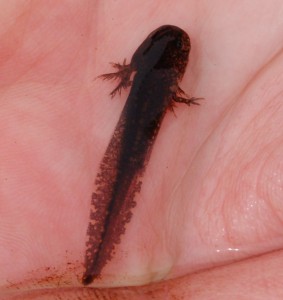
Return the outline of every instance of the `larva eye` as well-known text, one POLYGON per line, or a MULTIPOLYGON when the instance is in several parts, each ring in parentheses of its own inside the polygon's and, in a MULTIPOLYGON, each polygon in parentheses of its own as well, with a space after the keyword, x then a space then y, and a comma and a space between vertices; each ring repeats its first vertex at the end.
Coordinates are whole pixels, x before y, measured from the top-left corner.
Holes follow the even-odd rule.
POLYGON ((183 43, 181 39, 177 39, 176 44, 177 49, 181 50, 183 47, 183 43))

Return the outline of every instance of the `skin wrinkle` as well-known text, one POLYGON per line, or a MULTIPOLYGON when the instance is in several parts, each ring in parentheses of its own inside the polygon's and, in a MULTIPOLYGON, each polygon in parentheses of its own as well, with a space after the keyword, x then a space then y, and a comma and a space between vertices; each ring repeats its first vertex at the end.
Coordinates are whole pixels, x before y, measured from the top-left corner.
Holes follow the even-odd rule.
MULTIPOLYGON (((262 111, 258 112, 257 114, 251 122, 248 123, 252 124, 250 123, 257 121, 254 119, 259 118, 260 115, 258 115, 262 113, 262 111)), ((243 138, 242 137, 244 136, 242 135, 246 133, 242 130, 242 132, 243 133, 239 134, 239 137, 243 138)), ((229 224, 229 213, 227 217, 228 218, 226 223, 229 224)), ((250 143, 248 144, 252 144, 252 143, 247 137, 247 141, 250 143)), ((238 142, 240 142, 240 138, 238 140, 238 142)), ((240 144, 236 143, 234 144, 238 145, 240 144)), ((241 147, 239 146, 238 148, 240 149, 241 147)), ((240 175, 237 176, 240 178, 240 175)), ((217 189, 217 186, 214 188, 217 189)), ((267 118, 265 119, 269 119, 271 118, 267 118)), ((247 148, 251 148, 249 147, 251 146, 247 147, 247 148)), ((241 171, 238 172, 239 175, 239 172, 243 172, 241 171)), ((257 139, 256 136, 255 139, 257 139)), ((210 167, 213 168, 213 167, 214 166, 210 167)), ((260 130, 259 133, 260 135, 260 130)), ((224 157, 223 160, 225 159, 224 157)), ((227 173, 226 170, 225 172, 227 173)), ((235 156, 237 156, 236 154, 235 156)), ((243 173, 245 173, 244 171, 243 173)))
MULTIPOLYGON (((237 172, 232 166, 228 166, 233 172, 225 171, 226 174, 233 174, 232 177, 228 176, 227 177, 228 186, 232 183, 233 187, 228 188, 233 192, 228 196, 227 194, 227 200, 222 203, 226 205, 222 210, 223 214, 225 217, 225 223, 229 233, 228 236, 230 235, 229 241, 233 243, 233 240, 231 240, 231 236, 236 235, 232 233, 235 229, 233 229, 234 224, 231 224, 231 216, 231 212, 239 210, 237 214, 241 217, 242 213, 246 206, 246 199, 244 203, 240 202, 238 200, 236 205, 231 206, 230 200, 231 194, 235 194, 235 198, 240 197, 241 199, 245 199, 249 192, 249 190, 253 187, 249 185, 243 186, 243 174, 250 174, 249 170, 253 164, 253 161, 257 161, 260 156, 258 153, 258 157, 253 155, 252 161, 246 162, 243 166, 237 167, 237 172), (240 207, 238 203, 238 202, 240 203, 240 207)), ((259 175, 253 177, 257 179, 259 175)), ((256 180, 253 185, 256 186, 256 180)), ((225 190, 223 187, 219 190, 225 190)), ((250 142, 250 141, 247 137, 247 141, 250 142)), ((247 146, 248 150, 251 147, 247 146)), ((238 148, 243 149, 243 146, 238 148)), ((256 173, 259 174, 259 169, 256 173)))
MULTIPOLYGON (((89 288, 85 289, 79 288, 62 288, 52 291, 46 290, 48 295, 54 295, 54 300, 60 295, 64 295, 71 300, 70 296, 81 297, 85 300, 99 300, 104 298, 114 300, 139 299, 143 300, 152 299, 175 299, 188 299, 192 300, 197 299, 208 299, 213 296, 211 299, 218 299, 222 295, 224 299, 230 295, 230 299, 248 299, 243 297, 245 288, 250 284, 250 288, 253 292, 254 298, 249 297, 249 299, 265 299, 260 297, 260 291, 268 286, 271 290, 276 291, 279 300, 283 293, 280 289, 281 284, 280 280, 275 281, 270 277, 272 266, 279 263, 283 257, 282 251, 275 251, 262 255, 255 256, 251 258, 245 259, 235 264, 231 264, 232 269, 229 269, 229 263, 226 266, 213 268, 184 277, 179 278, 178 284, 172 280, 154 285, 149 285, 141 287, 130 287, 106 289, 101 289, 89 288), (221 286, 214 285, 212 278, 217 278, 223 280, 221 286), (243 279, 238 284, 235 279, 239 273, 244 274, 243 279), (256 276, 251 276, 250 270, 256 270, 256 276), (233 292, 228 294, 225 291, 232 287, 233 292), (264 258, 264 264, 260 263, 260 258, 264 258), (259 275, 264 273, 264 278, 259 275), (205 282, 206 288, 202 288, 205 282), (275 257, 278 252, 279 257, 275 257)), ((25 293, 19 297, 3 299, 4 300, 17 300, 44 299, 39 291, 33 291, 30 295, 38 295, 38 297, 29 296, 25 297, 25 293)))
MULTIPOLYGON (((258 132, 258 135, 261 135, 262 129, 263 128, 261 127, 266 128, 267 122, 271 120, 273 115, 274 114, 268 115, 261 113, 263 112, 258 112, 257 114, 250 123, 250 124, 249 128, 253 128, 256 126, 251 125, 253 123, 258 123, 258 120, 262 119, 262 116, 266 116, 266 118, 265 122, 262 125, 262 121, 258 130, 255 131, 258 132)), ((264 149, 272 148, 271 149, 275 147, 276 145, 276 141, 273 142, 274 145, 272 147, 269 142, 267 145, 266 145, 261 149, 261 153, 256 156, 253 157, 253 161, 250 161, 249 164, 250 165, 256 164, 256 162, 259 158, 262 160, 263 160, 262 153, 266 153, 268 152, 264 149)), ((259 169, 257 178, 259 177, 261 173, 259 169)), ((252 144, 255 143, 252 141, 248 141, 252 144)), ((247 172, 243 170, 242 173, 244 174, 247 172)), ((239 180, 235 180, 239 182, 241 181, 240 177, 239 180)), ((266 161, 268 158, 267 156, 264 160, 266 161)), ((257 139, 256 135, 254 139, 257 140, 258 138, 257 139)), ((247 146, 247 148, 252 148, 249 146, 247 146)), ((255 186, 258 186, 258 184, 255 184, 255 186)), ((261 163, 264 164, 265 162, 261 163)))
MULTIPOLYGON (((263 197, 268 200, 267 202, 270 208, 273 212, 274 216, 278 221, 279 224, 280 222, 283 226, 283 213, 281 217, 279 215, 278 209, 275 205, 274 201, 272 201, 272 197, 267 193, 263 193, 262 190, 263 190, 262 186, 266 187, 269 183, 268 184, 269 180, 272 180, 272 178, 268 178, 263 180, 261 178, 259 178, 259 182, 257 185, 257 190, 256 188, 257 193, 263 197)), ((277 151, 278 148, 281 149, 278 146, 278 142, 280 141, 280 143, 279 145, 282 144, 282 137, 278 137, 278 141, 276 140, 273 141, 273 146, 269 148, 271 148, 273 149, 267 157, 265 161, 262 165, 260 174, 261 173, 260 177, 263 177, 264 172, 264 168, 269 164, 267 162, 272 158, 273 154, 273 152, 277 151)), ((267 177, 265 176, 264 176, 265 178, 267 177)))
MULTIPOLYGON (((237 103, 237 99, 238 99, 244 96, 251 87, 253 87, 254 83, 257 79, 262 77, 262 74, 272 67, 272 65, 276 59, 278 59, 281 54, 282 54, 283 50, 281 47, 277 52, 275 52, 273 56, 269 59, 269 61, 265 63, 260 67, 258 69, 255 73, 250 76, 250 78, 240 91, 234 98, 234 102, 232 100, 230 106, 226 106, 225 108, 216 120, 216 123, 214 123, 211 130, 207 135, 202 145, 203 146, 207 143, 213 134, 213 131, 217 130, 218 126, 226 119, 227 119, 227 115, 231 112, 237 103)), ((236 140, 234 144, 237 145, 242 138, 243 134, 243 132, 238 135, 238 139, 236 140)), ((272 83, 270 82, 270 83, 272 87, 272 83)), ((184 174, 184 178, 185 176, 187 174, 184 174)), ((224 136, 224 131, 223 134, 224 136)), ((222 158, 222 153, 221 156, 222 158)))

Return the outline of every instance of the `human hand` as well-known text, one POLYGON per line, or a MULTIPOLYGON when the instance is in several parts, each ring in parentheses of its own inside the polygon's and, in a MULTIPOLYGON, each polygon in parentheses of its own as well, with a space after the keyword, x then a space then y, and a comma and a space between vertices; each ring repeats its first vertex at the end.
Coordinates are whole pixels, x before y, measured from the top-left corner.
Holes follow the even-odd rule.
POLYGON ((185 1, 154 3, 114 1, 101 2, 83 1, 79 4, 68 1, 57 3, 38 1, 30 3, 2 3, 0 62, 1 182, 0 276, 3 299, 10 299, 15 293, 23 300, 38 294, 39 299, 82 297, 93 299, 98 293, 133 299, 163 298, 177 299, 281 299, 283 292, 281 287, 282 227, 281 132, 282 96, 282 21, 283 7, 280 1, 247 3, 220 1, 212 3, 185 1), (88 222, 90 197, 97 170, 127 96, 125 92, 111 101, 108 95, 114 85, 92 80, 107 71, 109 61, 122 61, 124 57, 130 58, 136 48, 149 32, 163 24, 175 24, 189 33, 192 44, 190 62, 181 85, 184 90, 197 97, 204 97, 200 107, 187 108, 181 105, 175 108, 176 117, 168 113, 163 123, 147 169, 132 220, 113 261, 105 271, 104 277, 93 285, 106 288, 101 290, 83 288, 80 281, 82 275, 85 246, 85 234, 88 222), (116 290, 108 289, 116 286, 125 287, 116 290), (128 288, 133 285, 146 287, 128 288))

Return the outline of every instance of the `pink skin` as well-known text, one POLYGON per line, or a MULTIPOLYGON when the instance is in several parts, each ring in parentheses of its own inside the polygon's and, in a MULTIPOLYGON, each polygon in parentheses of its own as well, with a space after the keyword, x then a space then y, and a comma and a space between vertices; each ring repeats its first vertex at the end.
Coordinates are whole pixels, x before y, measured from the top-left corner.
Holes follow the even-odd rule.
POLYGON ((85 232, 87 228, 91 192, 97 170, 127 96, 127 91, 111 100, 109 94, 116 83, 93 80, 97 75, 113 71, 108 62, 129 61, 136 48, 151 31, 163 24, 178 25, 190 34, 192 45, 189 67, 180 86, 194 97, 204 97, 200 107, 177 104, 173 114, 168 112, 155 145, 143 182, 142 191, 138 196, 133 218, 112 262, 104 269, 104 277, 91 286, 105 287, 99 294, 111 295, 112 299, 185 299, 282 299, 283 196, 283 71, 283 4, 281 0, 267 1, 159 1, 71 1, 0 1, 0 134, 1 138, 0 157, 0 283, 1 299, 12 299, 14 292, 22 299, 55 299, 60 293, 61 299, 68 299, 75 294, 86 299, 99 299, 92 289, 82 289, 79 281, 83 271, 85 232), (142 286, 162 279, 171 280, 144 287, 126 288, 133 285, 142 286), (112 286, 120 286, 124 288, 109 290, 112 286), (49 287, 48 292, 40 290, 49 287))

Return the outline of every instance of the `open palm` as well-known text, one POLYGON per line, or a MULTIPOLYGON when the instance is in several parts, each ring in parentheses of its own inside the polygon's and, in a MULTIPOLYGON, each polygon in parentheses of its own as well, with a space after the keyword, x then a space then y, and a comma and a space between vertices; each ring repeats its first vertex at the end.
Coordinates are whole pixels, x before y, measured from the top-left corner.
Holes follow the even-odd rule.
MULTIPOLYGON (((163 24, 175 24, 190 34, 192 45, 189 67, 180 86, 191 95, 204 98, 200 106, 187 107, 181 104, 176 106, 175 114, 168 112, 163 122, 144 177, 141 193, 137 195, 133 217, 111 263, 105 268, 103 279, 94 283, 92 287, 137 286, 153 284, 149 286, 114 290, 117 298, 144 299, 150 295, 158 299, 200 299, 250 299, 246 292, 256 289, 256 299, 266 299, 266 286, 273 281, 273 299, 279 299, 283 292, 279 284, 283 241, 283 190, 282 178, 283 134, 282 129, 283 7, 281 1, 274 0, 272 4, 262 1, 219 1, 211 3, 193 1, 159 1, 145 3, 141 1, 83 1, 1 3, 0 58, 0 134, 1 138, 0 159, 0 277, 2 298, 11 299, 16 293, 28 300, 32 293, 38 293, 40 299, 55 299, 60 292, 62 299, 70 299, 70 293, 90 299, 93 289, 83 289, 81 283, 90 200, 94 181, 99 165, 127 96, 127 91, 111 100, 109 94, 116 84, 94 80, 98 75, 111 71, 110 61, 122 63, 124 57, 129 61, 136 48, 151 31, 163 24), (239 291, 236 287, 243 283, 245 287, 239 291)), ((100 293, 115 293, 105 288, 100 293)))

